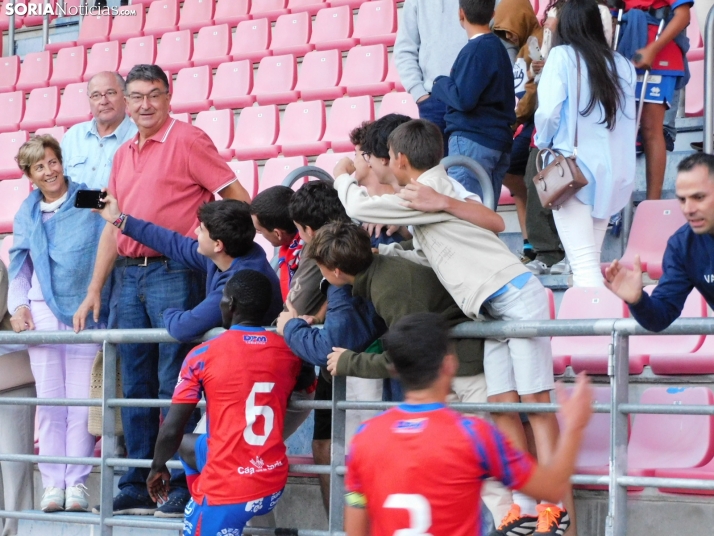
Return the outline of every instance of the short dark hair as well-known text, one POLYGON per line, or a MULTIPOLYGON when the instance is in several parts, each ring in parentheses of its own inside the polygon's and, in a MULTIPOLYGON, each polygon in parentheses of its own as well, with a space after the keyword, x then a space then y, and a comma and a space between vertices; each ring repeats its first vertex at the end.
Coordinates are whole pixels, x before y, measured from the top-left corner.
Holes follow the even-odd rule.
POLYGON ((271 307, 273 293, 272 284, 266 275, 255 270, 245 269, 237 272, 228 280, 224 288, 224 294, 233 300, 235 310, 245 320, 261 322, 271 307))
POLYGON ((370 236, 362 227, 353 223, 333 222, 324 226, 315 234, 308 250, 308 255, 318 263, 330 270, 337 268, 346 274, 354 276, 366 270, 371 264, 373 260, 370 236))
POLYGON ((448 325, 443 317, 435 313, 418 313, 401 317, 389 330, 383 338, 384 349, 389 355, 405 391, 411 391, 427 388, 437 379, 444 357, 448 352, 448 325))
POLYGON ((259 193, 252 201, 250 207, 250 213, 255 216, 263 227, 271 232, 277 228, 292 234, 297 232, 295 224, 290 216, 289 207, 290 202, 295 192, 289 187, 278 185, 269 188, 259 193))
POLYGON ((369 121, 365 121, 358 126, 351 130, 349 134, 349 138, 351 143, 356 146, 363 146, 365 142, 367 132, 372 124, 373 123, 369 121))
POLYGON ((403 124, 398 127, 389 135, 388 143, 395 156, 400 153, 405 155, 413 169, 424 171, 437 166, 443 157, 443 139, 439 128, 432 122, 420 119, 416 119, 403 124))
POLYGON ((388 114, 373 122, 367 130, 361 149, 365 152, 380 158, 384 158, 389 159, 389 155, 388 138, 392 131, 402 124, 411 121, 410 117, 399 114, 388 114))
POLYGON ((706 167, 710 176, 714 179, 714 155, 703 153, 694 153, 683 159, 679 164, 677 168, 678 172, 687 172, 698 166, 706 167))
POLYGON ((198 208, 198 218, 204 225, 211 239, 222 241, 227 255, 234 258, 245 255, 253 246, 256 232, 250 214, 249 206, 246 202, 230 199, 208 202, 198 208))
POLYGON ((168 92, 169 90, 169 82, 166 74, 160 66, 151 64, 138 64, 133 67, 128 74, 126 80, 127 87, 132 81, 145 81, 150 82, 161 81, 168 92))
POLYGON ((289 214, 293 221, 305 228, 310 227, 314 232, 326 224, 333 221, 350 221, 334 187, 324 181, 310 181, 302 186, 292 197, 289 206, 289 214))
POLYGON ((485 25, 489 24, 493 16, 495 8, 495 0, 459 0, 459 6, 464 12, 465 18, 469 23, 479 25, 485 25))

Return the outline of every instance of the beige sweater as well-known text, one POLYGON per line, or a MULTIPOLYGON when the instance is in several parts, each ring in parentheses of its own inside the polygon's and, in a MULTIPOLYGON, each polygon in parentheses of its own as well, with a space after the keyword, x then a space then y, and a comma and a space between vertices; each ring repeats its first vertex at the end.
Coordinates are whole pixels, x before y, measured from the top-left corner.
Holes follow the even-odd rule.
MULTIPOLYGON (((380 248, 380 253, 403 256, 415 262, 430 265, 463 312, 472 319, 476 319, 482 304, 487 298, 516 277, 528 271, 495 234, 444 212, 427 213, 405 207, 399 203, 403 201, 395 195, 369 196, 365 189, 361 188, 353 177, 343 174, 335 180, 335 187, 349 216, 363 222, 414 226, 414 251, 404 251, 397 244, 380 248)), ((444 167, 440 165, 425 172, 419 177, 418 182, 431 187, 440 193, 457 198, 444 167)))

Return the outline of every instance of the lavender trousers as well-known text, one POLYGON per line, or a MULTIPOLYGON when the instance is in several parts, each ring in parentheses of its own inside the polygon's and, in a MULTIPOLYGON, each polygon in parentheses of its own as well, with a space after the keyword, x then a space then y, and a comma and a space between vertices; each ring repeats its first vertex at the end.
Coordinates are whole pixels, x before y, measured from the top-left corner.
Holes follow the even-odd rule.
MULTIPOLYGON (((92 364, 101 345, 96 344, 51 345, 30 346, 28 350, 31 368, 35 379, 38 398, 88 398, 92 364)), ((92 455, 96 439, 87 431, 88 407, 71 407, 37 406, 37 417, 39 432, 39 449, 41 455, 56 456, 87 457, 92 455)), ((92 466, 39 463, 39 469, 42 477, 43 487, 56 487, 62 489, 84 483, 91 470, 92 466)), ((56 318, 44 301, 31 301, 31 311, 36 331, 56 331, 73 330, 56 318)))

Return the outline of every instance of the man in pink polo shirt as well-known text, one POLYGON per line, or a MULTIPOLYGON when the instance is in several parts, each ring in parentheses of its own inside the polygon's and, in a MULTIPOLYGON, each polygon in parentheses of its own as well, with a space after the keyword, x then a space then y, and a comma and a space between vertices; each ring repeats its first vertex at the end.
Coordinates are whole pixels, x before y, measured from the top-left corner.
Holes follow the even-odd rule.
MULTIPOLYGON (((132 215, 188 236, 198 227, 197 208, 212 199, 214 195, 250 202, 250 197, 217 151, 209 137, 200 129, 169 117, 170 96, 167 76, 157 65, 136 65, 127 76, 125 97, 127 108, 138 128, 138 134, 120 147, 115 154, 108 189, 132 215)), ((203 298, 199 275, 182 265, 167 258, 118 232, 124 217, 123 213, 114 224, 108 223, 100 240, 93 275, 86 297, 74 317, 75 331, 82 330, 90 310, 97 318, 101 304, 100 293, 111 274, 113 280, 110 326, 121 329, 164 328, 162 314, 167 309, 189 310, 203 298)), ((119 348, 124 397, 129 398, 171 398, 182 363, 192 344, 120 344, 119 348)), ((169 500, 157 509, 146 491, 147 469, 132 468, 119 480, 120 493, 114 499, 114 514, 155 515, 159 517, 181 517, 189 496, 183 471, 174 471, 169 500)), ((122 408, 122 418, 128 458, 152 458, 159 425, 159 410, 147 408, 122 408)))

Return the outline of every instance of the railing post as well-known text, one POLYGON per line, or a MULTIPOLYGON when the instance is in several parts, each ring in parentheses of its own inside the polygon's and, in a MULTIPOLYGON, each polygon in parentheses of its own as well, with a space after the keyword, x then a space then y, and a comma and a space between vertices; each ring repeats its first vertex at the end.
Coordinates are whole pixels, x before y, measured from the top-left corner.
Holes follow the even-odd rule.
POLYGON ((332 383, 333 387, 332 404, 332 430, 331 453, 330 487, 329 528, 330 535, 343 530, 344 520, 344 476, 337 474, 336 468, 345 464, 345 456, 346 452, 345 437, 346 411, 337 409, 337 403, 346 401, 346 376, 334 376, 332 383))
POLYGON ((43 14, 42 33, 43 51, 47 45, 49 41, 49 28, 50 16, 46 10, 46 6, 50 4, 50 0, 44 0, 43 7, 43 14))
POLYGON ((704 40, 705 54, 704 91, 704 102, 703 151, 708 154, 714 154, 714 9, 710 9, 706 20, 704 40))
POLYGON ((109 399, 116 398, 117 345, 105 342, 103 346, 103 382, 102 405, 102 434, 100 497, 100 536, 113 536, 113 527, 105 524, 106 518, 111 518, 113 514, 114 468, 106 463, 108 459, 113 457, 116 449, 116 435, 115 431, 116 413, 121 409, 110 407, 107 402, 109 399))
POLYGON ((627 458, 628 416, 619 411, 620 404, 628 403, 629 362, 629 337, 615 330, 613 334, 613 343, 610 350, 608 371, 611 385, 611 407, 610 416, 611 430, 609 480, 609 501, 606 525, 606 536, 627 536, 627 487, 618 485, 618 477, 627 475, 627 458))

